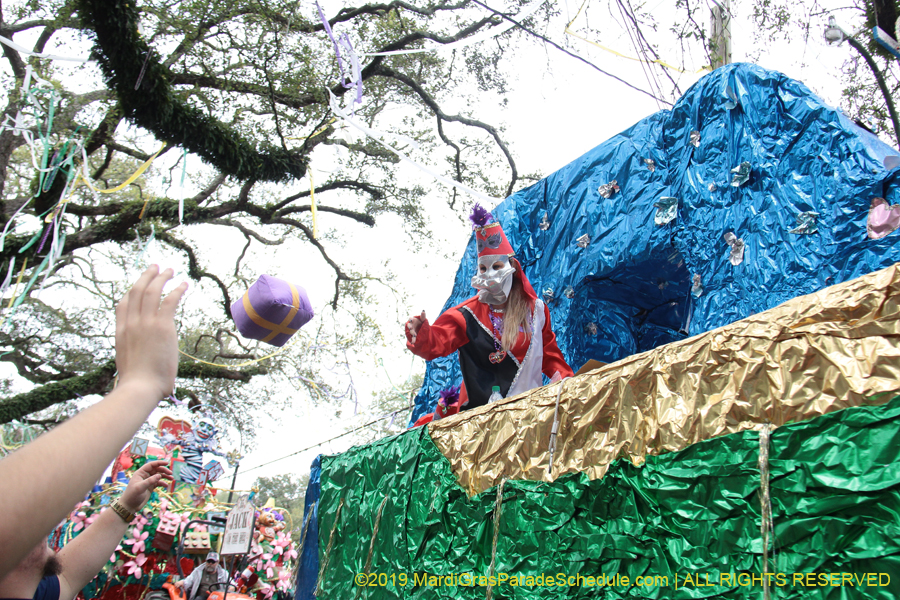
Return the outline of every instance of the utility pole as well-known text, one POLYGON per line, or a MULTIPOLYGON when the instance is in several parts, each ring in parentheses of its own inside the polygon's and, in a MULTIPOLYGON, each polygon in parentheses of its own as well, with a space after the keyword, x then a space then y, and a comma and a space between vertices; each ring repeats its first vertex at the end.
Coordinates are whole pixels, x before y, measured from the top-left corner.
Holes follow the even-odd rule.
POLYGON ((725 65, 731 63, 731 53, 730 0, 713 0, 714 6, 711 11, 711 29, 710 46, 712 61, 712 68, 715 69, 725 65))

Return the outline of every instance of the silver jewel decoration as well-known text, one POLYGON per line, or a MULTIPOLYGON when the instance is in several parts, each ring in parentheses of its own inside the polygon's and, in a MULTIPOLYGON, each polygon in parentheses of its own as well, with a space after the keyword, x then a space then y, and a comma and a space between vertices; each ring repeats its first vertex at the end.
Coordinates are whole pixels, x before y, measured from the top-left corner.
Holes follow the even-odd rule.
POLYGON ((717 187, 715 183, 714 182, 710 182, 708 185, 708 188, 709 192, 715 192, 717 189, 717 187))
POLYGON ((590 236, 587 234, 585 234, 576 239, 577 246, 583 249, 586 248, 590 244, 591 240, 590 236))
POLYGON ((690 144, 695 147, 699 147, 700 143, 701 135, 699 131, 692 131, 690 134, 690 144))
POLYGON ((549 301, 553 300, 555 296, 553 288, 550 285, 543 290, 542 294, 545 299, 545 300, 549 301))
POLYGON ((730 186, 738 187, 746 183, 749 179, 751 168, 751 164, 747 161, 742 161, 739 166, 731 170, 734 176, 730 186))
POLYGON ((550 225, 549 219, 548 218, 548 214, 545 212, 538 226, 540 230, 545 231, 549 229, 550 225))
POLYGON ((693 274, 692 281, 691 294, 695 297, 699 298, 703 293, 703 289, 701 281, 701 276, 698 274, 693 274))
POLYGON ((729 259, 732 265, 737 266, 743 261, 744 247, 744 242, 741 238, 737 238, 734 233, 728 232, 723 235, 724 239, 731 249, 729 259))
POLYGON ((655 161, 652 159, 644 159, 644 162, 650 172, 655 172, 655 161))
POLYGON ((664 225, 674 220, 677 215, 677 198, 669 197, 661 197, 654 205, 657 209, 654 221, 656 225, 664 225))
POLYGON ((572 286, 568 286, 564 289, 563 293, 566 298, 571 299, 575 296, 575 292, 573 287, 572 286))
POLYGON ((604 198, 608 199, 614 194, 620 190, 619 186, 617 184, 617 180, 613 180, 606 184, 599 186, 598 191, 600 195, 604 198))
POLYGON ((585 332, 593 336, 598 334, 598 329, 597 325, 593 322, 590 322, 585 325, 585 332))
POLYGON ((819 213, 812 211, 805 211, 807 212, 802 212, 797 215, 797 227, 789 230, 789 233, 796 234, 813 234, 818 233, 817 224, 817 220, 819 213))

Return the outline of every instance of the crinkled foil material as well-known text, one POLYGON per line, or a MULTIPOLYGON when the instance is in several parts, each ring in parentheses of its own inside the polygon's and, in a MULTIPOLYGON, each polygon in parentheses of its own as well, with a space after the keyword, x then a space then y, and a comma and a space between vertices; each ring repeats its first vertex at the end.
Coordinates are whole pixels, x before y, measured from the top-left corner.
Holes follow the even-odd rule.
MULTIPOLYGON (((437 449, 423 427, 322 460, 317 568, 301 570, 296 600, 314 600, 310 590, 318 587, 317 600, 455 599, 484 600, 488 596, 485 578, 494 572, 493 598, 508 600, 545 599, 762 599, 760 574, 764 567, 760 527, 760 440, 756 430, 724 435, 663 456, 651 456, 639 467, 626 460, 616 460, 602 479, 589 479, 584 473, 570 473, 552 481, 513 481, 470 497, 459 487, 446 459, 437 449)), ((900 504, 900 396, 885 404, 848 409, 775 429, 770 436, 768 463, 774 541, 768 563, 774 599, 894 600, 900 596, 900 504)))
MULTIPOLYGON (((889 205, 900 205, 900 170, 885 167, 898 164, 898 151, 851 122, 840 111, 826 105, 802 83, 754 65, 737 63, 715 70, 685 92, 672 108, 650 115, 527 188, 518 191, 490 211, 497 218, 535 290, 555 290, 547 302, 559 346, 568 363, 576 368, 591 359, 611 363, 662 345, 704 333, 777 306, 790 299, 882 269, 900 261, 900 234, 889 205), (674 219, 664 225, 657 224, 660 197, 678 198, 674 219), (747 182, 732 188, 733 169, 746 161, 752 167, 747 182), (721 236, 730 231, 744 243, 733 255, 721 236), (620 189, 608 199, 597 193, 598 187, 615 179, 620 189), (801 225, 800 216, 816 213, 815 226, 801 225), (586 234, 591 243, 581 248, 574 241, 586 234), (702 295, 692 285, 694 275, 700 275, 702 295), (887 203, 870 212, 873 197, 887 203), (696 147, 689 142, 692 132, 699 132, 696 147), (562 292, 570 287, 576 292, 571 299, 562 292)), ((435 409, 439 391, 462 381, 456 355, 430 360, 410 423, 435 409)), ((475 265, 475 240, 469 242, 444 310, 472 296, 470 281, 475 265)))
POLYGON ((639 466, 648 456, 677 451, 704 440, 756 428, 767 421, 775 426, 802 421, 844 408, 889 399, 877 395, 900 388, 900 264, 790 301, 777 307, 695 337, 656 348, 562 382, 429 424, 432 440, 450 462, 461 486, 472 496, 498 484, 501 479, 548 481, 569 473, 583 473, 590 479, 601 478, 616 458, 626 457, 639 466), (548 474, 548 448, 558 387, 564 385, 559 408, 560 423, 552 474, 548 474))

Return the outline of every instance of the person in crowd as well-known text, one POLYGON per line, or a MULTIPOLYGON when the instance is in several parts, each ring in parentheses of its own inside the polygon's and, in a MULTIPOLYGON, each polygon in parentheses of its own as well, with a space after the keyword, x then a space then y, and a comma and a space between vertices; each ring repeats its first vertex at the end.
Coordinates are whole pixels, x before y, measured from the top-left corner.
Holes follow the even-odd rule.
MULTIPOLYGON (((227 571, 219 565, 219 555, 215 552, 209 552, 203 565, 196 568, 184 579, 175 583, 176 587, 183 588, 187 591, 187 600, 206 600, 212 591, 224 591, 224 585, 216 584, 227 584, 229 579, 227 571)), ((235 590, 231 586, 229 590, 235 590)))
POLYGON ((32 555, 57 525, 87 493, 161 400, 173 393, 178 364, 177 335, 174 320, 175 310, 188 285, 183 282, 162 300, 163 287, 174 276, 171 268, 161 272, 155 265, 146 270, 117 306, 115 340, 118 383, 104 399, 9 455, 0 462, 0 478, 3 488, 0 501, 0 578, 5 578, 25 557, 41 559, 32 555))
POLYGON ((475 229, 478 256, 476 273, 472 279, 472 286, 478 291, 476 295, 440 315, 433 324, 429 323, 424 312, 409 319, 406 324, 407 347, 416 355, 428 360, 447 355, 458 350, 463 380, 458 400, 451 405, 439 408, 440 412, 423 416, 415 425, 425 424, 433 419, 487 404, 495 386, 502 397, 519 394, 542 385, 542 373, 554 380, 572 376, 573 372, 562 355, 551 327, 549 309, 536 295, 498 222, 492 222, 491 214, 476 204, 470 217, 475 229))
POLYGON ((122 494, 100 513, 96 520, 56 553, 50 548, 45 540, 41 540, 12 571, 0 580, 0 600, 72 600, 84 586, 94 578, 108 561, 125 534, 128 526, 149 498, 154 488, 161 485, 164 477, 171 478, 172 472, 165 466, 166 461, 150 461, 135 472, 122 494))

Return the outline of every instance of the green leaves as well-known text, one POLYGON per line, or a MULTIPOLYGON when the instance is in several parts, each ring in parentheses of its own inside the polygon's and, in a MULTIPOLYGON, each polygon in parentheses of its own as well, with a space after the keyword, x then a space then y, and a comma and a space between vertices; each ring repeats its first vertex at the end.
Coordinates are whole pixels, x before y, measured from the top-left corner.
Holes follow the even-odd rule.
POLYGON ((223 123, 203 113, 176 97, 169 83, 169 73, 156 54, 139 35, 137 30, 138 12, 134 4, 125 0, 79 0, 79 7, 85 26, 93 30, 95 42, 94 53, 104 73, 108 85, 116 94, 127 118, 134 123, 152 132, 159 140, 183 147, 200 156, 222 172, 242 180, 251 179, 279 182, 303 178, 309 159, 284 149, 269 146, 260 150, 223 123))

